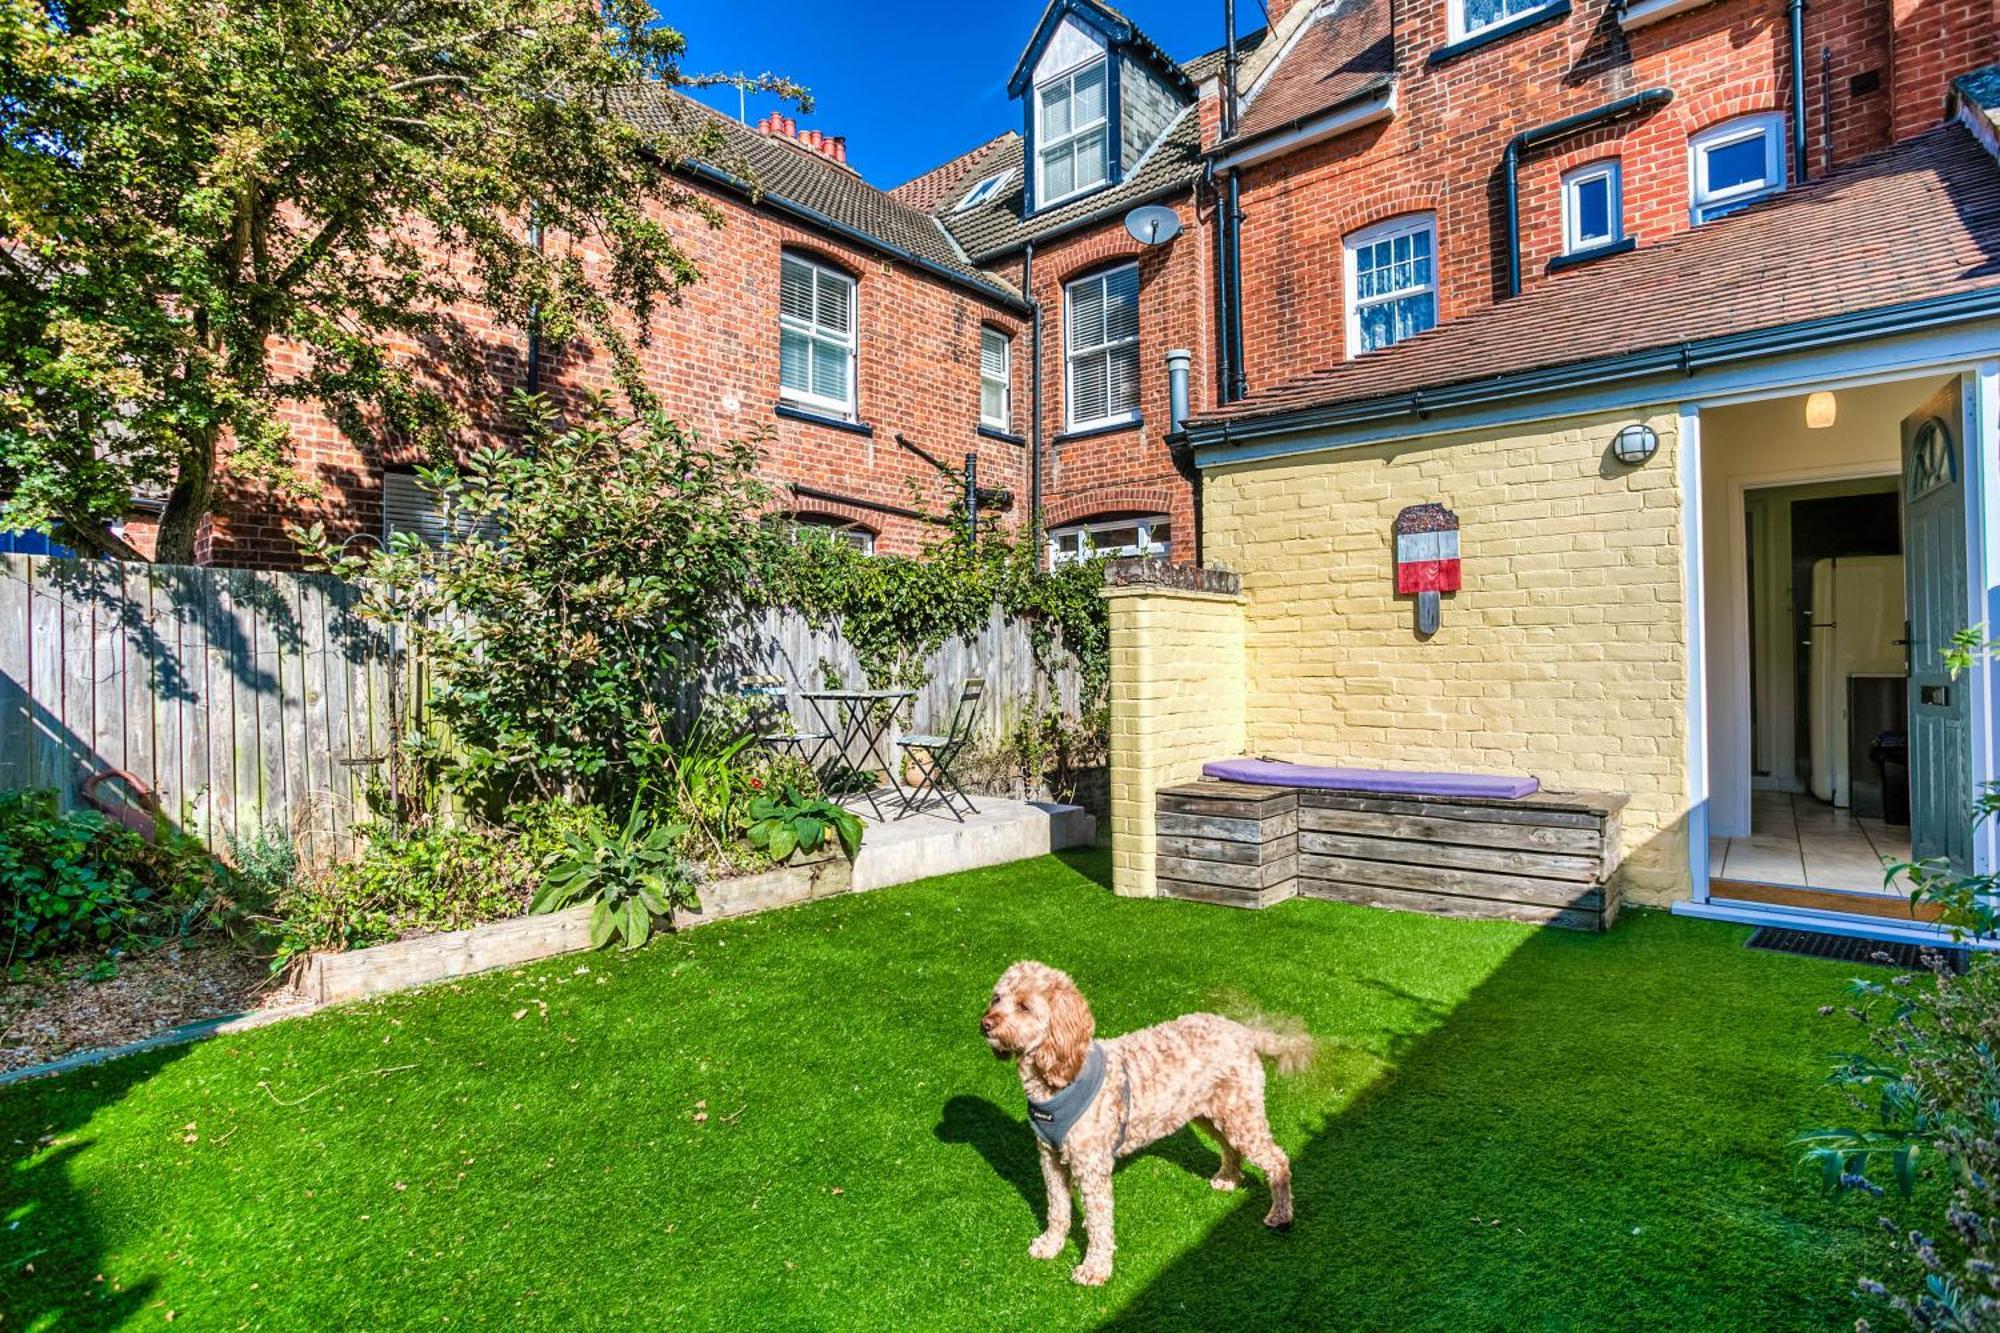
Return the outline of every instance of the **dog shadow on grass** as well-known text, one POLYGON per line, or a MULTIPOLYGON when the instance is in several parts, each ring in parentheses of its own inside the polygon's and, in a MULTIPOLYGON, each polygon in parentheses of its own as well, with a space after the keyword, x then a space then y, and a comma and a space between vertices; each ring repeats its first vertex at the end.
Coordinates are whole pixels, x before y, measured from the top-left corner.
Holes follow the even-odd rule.
MULTIPOLYGON (((979 1152, 993 1172, 1015 1187, 1038 1220, 1046 1202, 1034 1134, 1023 1114, 1015 1114, 980 1096, 958 1095, 945 1102, 933 1135, 942 1143, 971 1145, 979 1152)), ((1161 1158, 1205 1180, 1216 1171, 1217 1154, 1200 1142, 1191 1129, 1184 1129, 1150 1145, 1120 1162, 1120 1170, 1129 1161, 1148 1156, 1161 1158)))

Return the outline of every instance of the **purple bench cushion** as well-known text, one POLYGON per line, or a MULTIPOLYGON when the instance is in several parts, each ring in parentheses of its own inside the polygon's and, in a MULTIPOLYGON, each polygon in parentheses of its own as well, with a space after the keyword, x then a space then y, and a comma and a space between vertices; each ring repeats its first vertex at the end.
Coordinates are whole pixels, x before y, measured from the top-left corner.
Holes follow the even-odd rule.
POLYGON ((1251 784, 1406 795, 1500 799, 1519 799, 1538 792, 1539 780, 1531 776, 1496 776, 1456 773, 1403 771, 1304 765, 1264 759, 1244 758, 1206 763, 1203 770, 1204 777, 1251 784))

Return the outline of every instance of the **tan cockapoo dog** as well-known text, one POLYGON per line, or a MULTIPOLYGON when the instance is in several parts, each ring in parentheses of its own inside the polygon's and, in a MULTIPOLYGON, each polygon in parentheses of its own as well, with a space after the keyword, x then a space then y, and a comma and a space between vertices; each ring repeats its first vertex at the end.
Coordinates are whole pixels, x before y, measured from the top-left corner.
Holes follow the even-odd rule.
POLYGON ((1058 1256, 1070 1231, 1072 1189, 1082 1193, 1088 1246, 1083 1262, 1072 1271, 1076 1282, 1097 1286, 1110 1278, 1114 1252, 1112 1175, 1115 1161, 1194 1122, 1221 1145, 1222 1165, 1210 1183, 1219 1191, 1237 1188, 1244 1159, 1264 1172, 1273 1195, 1266 1226, 1284 1228, 1292 1221, 1289 1159, 1271 1137, 1264 1106, 1265 1072, 1260 1056, 1273 1056, 1284 1073, 1302 1067, 1311 1058, 1311 1038, 1261 1030, 1213 1014, 1197 1013, 1115 1038, 1094 1042, 1094 1019, 1086 1000, 1067 974, 1038 962, 1022 960, 1002 974, 979 1027, 997 1057, 1017 1057, 1048 1194, 1047 1227, 1028 1247, 1034 1259, 1058 1256))

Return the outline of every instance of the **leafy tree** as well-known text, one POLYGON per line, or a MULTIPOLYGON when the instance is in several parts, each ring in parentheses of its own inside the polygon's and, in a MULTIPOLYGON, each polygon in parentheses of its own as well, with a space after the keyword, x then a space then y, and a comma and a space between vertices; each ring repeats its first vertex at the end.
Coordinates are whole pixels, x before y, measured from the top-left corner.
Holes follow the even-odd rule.
MULTIPOLYGON (((141 491, 165 492, 158 558, 187 562, 222 468, 290 485, 285 404, 316 399, 350 435, 404 440, 442 457, 461 431, 471 345, 456 316, 478 306, 512 328, 538 324, 551 339, 586 331, 629 372, 633 352, 622 334, 698 276, 661 219, 678 210, 712 226, 721 219, 700 197, 675 184, 674 167, 692 155, 728 162, 712 119, 691 116, 681 130, 642 134, 614 111, 636 84, 683 85, 683 40, 642 0, 0 0, 0 496, 0 526, 56 530, 72 543, 133 555, 104 530, 141 491), (607 257, 593 284, 577 249, 554 238, 575 238, 607 257), (394 350, 415 346, 442 361, 427 378, 394 350), (434 263, 431 246, 446 246, 458 262, 434 263)), ((798 90, 766 75, 758 85, 793 97, 798 90)))
POLYGON ((715 658, 729 613, 754 597, 779 542, 753 444, 703 442, 658 413, 614 415, 603 401, 587 404, 574 425, 561 429, 544 400, 523 395, 525 450, 477 450, 464 466, 421 469, 418 477, 438 498, 447 522, 467 538, 434 547, 405 532, 387 549, 343 554, 317 525, 300 539, 311 563, 362 583, 365 615, 401 626, 409 649, 427 674, 430 710, 444 734, 414 739, 418 758, 430 776, 496 810, 513 801, 547 798, 621 803, 669 762, 679 690, 715 658))

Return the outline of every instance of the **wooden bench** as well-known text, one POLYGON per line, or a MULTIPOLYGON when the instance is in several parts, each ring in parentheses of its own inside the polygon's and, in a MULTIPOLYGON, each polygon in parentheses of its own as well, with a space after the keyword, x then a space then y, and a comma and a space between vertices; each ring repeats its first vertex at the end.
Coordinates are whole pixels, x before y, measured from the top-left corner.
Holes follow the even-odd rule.
POLYGON ((1161 892, 1170 896, 1251 908, 1263 908, 1298 894, 1298 792, 1285 788, 1216 781, 1203 781, 1159 790, 1156 796, 1156 877, 1161 892))
POLYGON ((1466 917, 1515 920, 1586 930, 1605 930, 1616 919, 1622 794, 1541 792, 1519 799, 1447 798, 1272 787, 1206 780, 1160 790, 1157 801, 1157 878, 1163 894, 1257 908, 1297 895, 1466 917))

